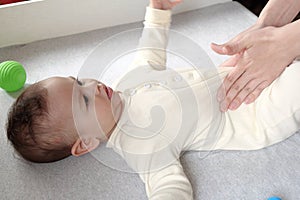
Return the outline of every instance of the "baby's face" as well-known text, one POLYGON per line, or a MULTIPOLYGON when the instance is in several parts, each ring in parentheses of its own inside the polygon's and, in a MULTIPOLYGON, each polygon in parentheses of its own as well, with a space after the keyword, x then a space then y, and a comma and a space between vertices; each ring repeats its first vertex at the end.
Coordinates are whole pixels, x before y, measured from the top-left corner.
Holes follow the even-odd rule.
POLYGON ((54 77, 41 81, 41 84, 47 89, 48 93, 49 113, 56 121, 60 127, 63 127, 72 134, 79 132, 80 136, 103 138, 103 133, 108 137, 113 130, 120 117, 122 110, 122 102, 118 92, 114 91, 110 88, 101 83, 96 80, 86 79, 78 81, 72 77, 64 78, 66 77, 54 77), (73 119, 75 115, 76 120, 73 119))

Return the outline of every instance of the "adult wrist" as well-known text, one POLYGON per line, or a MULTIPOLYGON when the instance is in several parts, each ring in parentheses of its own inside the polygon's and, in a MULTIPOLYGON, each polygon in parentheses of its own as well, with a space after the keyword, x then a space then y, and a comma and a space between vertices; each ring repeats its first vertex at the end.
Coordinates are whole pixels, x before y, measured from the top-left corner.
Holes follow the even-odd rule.
POLYGON ((282 43, 285 43, 287 53, 291 55, 289 56, 294 59, 300 55, 300 47, 299 43, 300 39, 300 20, 298 20, 294 22, 286 25, 280 28, 280 31, 282 43))
POLYGON ((294 56, 294 58, 295 58, 300 55, 300 43, 299 45, 300 37, 300 20, 298 20, 297 23, 293 23, 289 24, 291 27, 289 31, 288 29, 288 33, 290 33, 291 34, 290 41, 291 46, 293 51, 292 52, 294 56))
POLYGON ((259 16, 258 21, 259 23, 264 25, 264 27, 268 26, 281 27, 291 22, 299 12, 300 10, 300 1, 298 0, 270 0, 261 12, 259 16))
POLYGON ((264 22, 258 19, 254 25, 255 29, 259 29, 263 28, 267 26, 265 23, 262 23, 264 22))

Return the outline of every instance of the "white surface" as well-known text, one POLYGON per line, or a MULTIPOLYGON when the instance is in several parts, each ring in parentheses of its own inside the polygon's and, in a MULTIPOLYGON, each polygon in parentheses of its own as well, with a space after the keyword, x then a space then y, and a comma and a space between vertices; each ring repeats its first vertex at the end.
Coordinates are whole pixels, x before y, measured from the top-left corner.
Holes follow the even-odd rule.
MULTIPOLYGON (((0 22, 1 26, 0 37, 0 47, 8 46, 18 44, 23 44, 39 40, 74 34, 111 26, 112 26, 140 21, 144 18, 145 7, 149 2, 149 0, 40 0, 36 1, 23 2, 1 6, 0 7, 0 22)), ((184 3, 175 8, 175 13, 177 13, 192 10, 222 2, 227 2, 231 0, 184 0, 184 3)))

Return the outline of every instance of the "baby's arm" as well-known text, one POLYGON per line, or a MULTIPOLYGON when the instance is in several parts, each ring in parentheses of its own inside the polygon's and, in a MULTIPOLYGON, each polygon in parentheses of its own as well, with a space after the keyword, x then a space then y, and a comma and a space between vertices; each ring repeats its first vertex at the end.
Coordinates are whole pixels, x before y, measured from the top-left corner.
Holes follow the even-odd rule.
POLYGON ((155 172, 140 174, 140 175, 144 182, 146 187, 147 197, 148 195, 149 200, 172 200, 176 199, 193 200, 193 193, 191 185, 185 174, 181 165, 179 161, 175 163, 155 172))
POLYGON ((171 14, 172 14, 170 9, 177 4, 181 2, 181 0, 174 1, 172 2, 168 0, 150 0, 150 4, 147 8, 145 17, 144 26, 143 32, 139 42, 137 55, 131 67, 133 68, 141 66, 147 66, 149 65, 155 69, 160 70, 164 70, 166 63, 166 49, 168 41, 168 33, 171 21, 171 14))

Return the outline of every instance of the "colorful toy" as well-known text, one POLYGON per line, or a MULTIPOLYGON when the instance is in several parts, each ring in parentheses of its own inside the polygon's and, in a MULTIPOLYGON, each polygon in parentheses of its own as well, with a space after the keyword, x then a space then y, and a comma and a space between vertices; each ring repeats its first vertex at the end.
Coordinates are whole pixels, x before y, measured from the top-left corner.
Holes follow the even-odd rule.
POLYGON ((267 199, 269 200, 281 200, 281 198, 277 197, 273 196, 275 197, 271 197, 267 199))
POLYGON ((0 64, 0 87, 6 91, 9 92, 14 92, 20 89, 24 86, 26 79, 26 74, 25 70, 21 64, 15 61, 7 61, 0 64))

